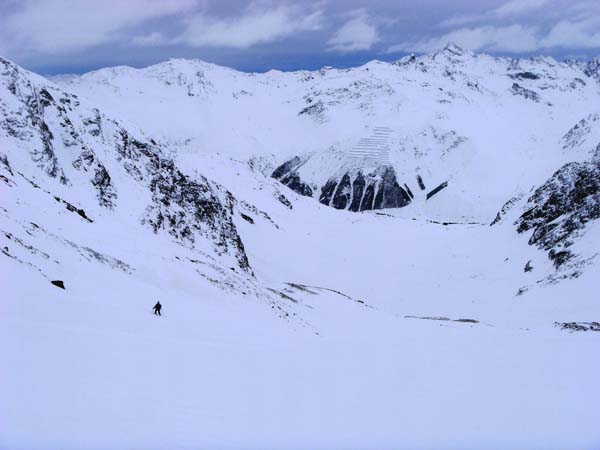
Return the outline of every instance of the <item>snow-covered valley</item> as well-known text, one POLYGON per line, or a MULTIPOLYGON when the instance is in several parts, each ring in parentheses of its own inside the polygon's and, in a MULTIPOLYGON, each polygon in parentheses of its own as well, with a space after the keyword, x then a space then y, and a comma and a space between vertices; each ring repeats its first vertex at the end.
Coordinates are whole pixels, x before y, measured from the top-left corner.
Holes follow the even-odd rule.
POLYGON ((391 448, 597 448, 600 443, 598 422, 600 321, 598 297, 600 234, 600 85, 597 64, 541 58, 514 60, 476 55, 451 45, 436 54, 345 70, 329 69, 313 72, 247 74, 197 61, 174 60, 144 69, 110 68, 80 76, 47 80, 0 58, 0 256, 3 285, 0 337, 4 345, 0 391, 0 447, 13 449, 50 448, 391 448), (163 303, 163 317, 151 314, 156 299, 163 303))

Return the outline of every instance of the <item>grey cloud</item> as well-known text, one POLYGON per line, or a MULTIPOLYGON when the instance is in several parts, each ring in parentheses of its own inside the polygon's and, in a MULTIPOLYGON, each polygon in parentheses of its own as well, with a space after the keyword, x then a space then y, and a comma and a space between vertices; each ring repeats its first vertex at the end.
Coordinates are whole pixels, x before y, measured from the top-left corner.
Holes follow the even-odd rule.
POLYGON ((119 32, 127 28, 138 26, 149 20, 168 15, 186 12, 196 4, 196 0, 115 0, 93 1, 83 0, 79 1, 59 0, 24 0, 15 6, 13 10, 5 13, 1 23, 1 35, 6 47, 13 52, 29 52, 55 54, 81 50, 119 39, 119 32))
POLYGON ((213 46, 233 47, 243 49, 258 44, 273 42, 299 32, 319 30, 322 26, 323 14, 322 10, 305 11, 289 6, 279 6, 274 8, 251 7, 238 17, 230 18, 217 18, 200 13, 193 16, 185 21, 185 30, 172 41, 176 43, 181 43, 196 47, 213 46))
POLYGON ((479 14, 458 16, 454 16, 441 22, 439 28, 457 28, 442 32, 436 35, 400 43, 387 47, 387 53, 401 52, 427 52, 437 50, 450 41, 468 49, 518 54, 545 51, 554 49, 575 50, 600 48, 600 4, 593 2, 567 3, 547 0, 511 0, 493 9, 479 14), (560 11, 561 19, 557 21, 556 11, 560 11), (536 20, 532 20, 532 13, 537 12, 536 20), (467 23, 476 23, 471 26, 459 26, 467 23))
POLYGON ((0 53, 33 70, 50 73, 63 71, 76 72, 117 64, 144 66, 172 57, 197 58, 246 70, 316 68, 326 65, 348 66, 364 63, 371 59, 394 59, 406 53, 433 51, 451 41, 472 49, 498 54, 508 53, 518 55, 544 51, 555 57, 574 54, 594 56, 600 52, 600 25, 595 18, 600 16, 600 1, 594 0, 373 0, 163 0, 0 0, 0 53))

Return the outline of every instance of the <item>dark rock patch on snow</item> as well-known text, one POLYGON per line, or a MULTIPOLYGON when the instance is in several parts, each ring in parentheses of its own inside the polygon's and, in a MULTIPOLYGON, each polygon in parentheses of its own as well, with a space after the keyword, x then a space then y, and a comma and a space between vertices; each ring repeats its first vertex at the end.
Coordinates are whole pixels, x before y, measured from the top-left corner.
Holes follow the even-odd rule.
POLYGON ((520 73, 510 74, 509 73, 509 77, 513 79, 524 80, 536 80, 540 79, 540 76, 534 73, 530 72, 518 72, 520 73))
POLYGON ((511 90, 511 92, 515 95, 521 96, 526 99, 538 102, 540 101, 540 97, 539 94, 532 90, 525 88, 521 86, 517 83, 513 83, 511 90))
POLYGON ((442 183, 435 188, 429 192, 427 194, 426 199, 428 200, 435 195, 448 186, 448 182, 447 181, 442 183))
POLYGON ((51 283, 52 284, 57 287, 62 289, 65 290, 65 286, 63 281, 61 280, 52 280, 51 283))
POLYGON ((78 208, 70 203, 54 195, 54 199, 58 202, 64 205, 68 211, 73 212, 77 214, 82 218, 88 222, 93 224, 93 220, 88 217, 83 209, 79 208, 78 208))
POLYGON ((253 224, 255 223, 253 219, 249 216, 245 214, 241 213, 241 217, 246 221, 251 224, 253 224))
POLYGON ((600 332, 600 322, 567 322, 561 323, 559 322, 555 322, 555 326, 559 327, 562 330, 566 330, 571 332, 580 331, 593 331, 600 332))
POLYGON ((436 321, 454 322, 461 323, 467 323, 476 324, 481 323, 477 320, 464 318, 454 319, 442 316, 417 316, 407 315, 403 317, 405 318, 436 321))

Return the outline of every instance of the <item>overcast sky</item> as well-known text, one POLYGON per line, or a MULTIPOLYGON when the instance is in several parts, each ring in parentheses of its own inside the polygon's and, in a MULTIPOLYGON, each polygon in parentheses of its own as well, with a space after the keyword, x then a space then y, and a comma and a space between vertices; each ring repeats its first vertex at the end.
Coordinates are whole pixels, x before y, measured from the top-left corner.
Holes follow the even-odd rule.
POLYGON ((173 57, 197 58, 247 71, 264 71, 274 68, 287 70, 304 68, 313 69, 328 65, 343 67, 361 64, 372 59, 392 60, 407 54, 433 51, 451 42, 475 51, 514 56, 541 54, 562 58, 586 58, 600 56, 600 0, 302 0, 252 1, 230 0, 0 0, 0 54, 34 71, 46 74, 77 73, 113 65, 145 66, 173 57))

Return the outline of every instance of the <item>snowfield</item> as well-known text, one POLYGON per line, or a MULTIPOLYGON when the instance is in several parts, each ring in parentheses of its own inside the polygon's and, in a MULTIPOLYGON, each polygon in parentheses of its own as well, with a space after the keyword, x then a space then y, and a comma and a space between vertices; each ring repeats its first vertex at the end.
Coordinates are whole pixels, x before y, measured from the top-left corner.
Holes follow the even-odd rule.
POLYGON ((600 77, 583 62, 559 63, 546 57, 518 61, 473 54, 451 46, 439 52, 390 64, 376 61, 355 69, 286 73, 247 74, 197 61, 174 60, 144 69, 109 68, 74 78, 47 80, 0 58, 0 263, 3 289, 0 304, 0 449, 508 449, 599 449, 600 307, 598 296, 600 237, 600 77), (406 205, 351 211, 350 203, 366 196, 372 182, 373 204, 390 205, 406 191, 406 205), (163 304, 162 318, 151 313, 157 299, 163 304), (448 185, 428 197, 432 189, 445 181, 448 185), (63 280, 65 290, 50 283, 63 280))

